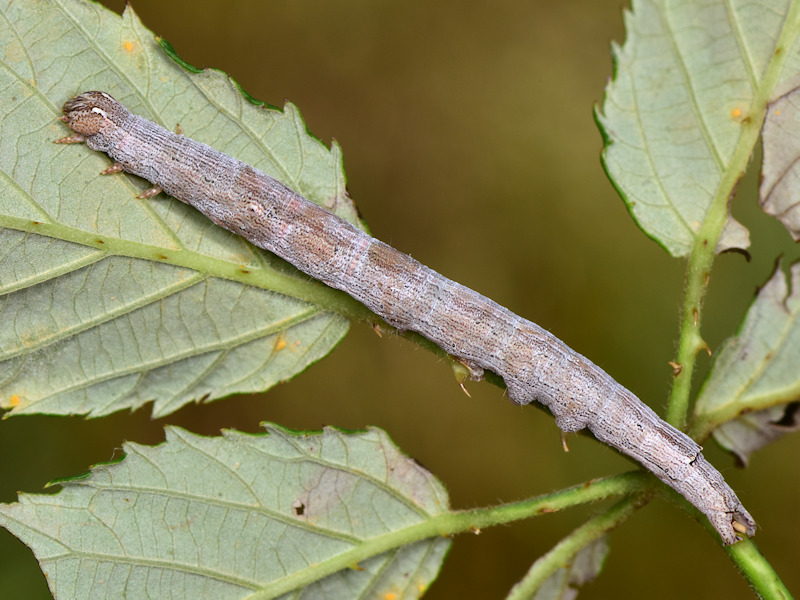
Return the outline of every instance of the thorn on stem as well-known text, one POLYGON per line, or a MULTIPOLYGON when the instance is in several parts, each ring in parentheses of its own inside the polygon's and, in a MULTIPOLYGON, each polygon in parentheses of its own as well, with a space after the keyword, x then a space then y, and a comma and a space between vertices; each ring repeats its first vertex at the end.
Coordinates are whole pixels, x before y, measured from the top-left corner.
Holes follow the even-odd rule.
POLYGON ((673 377, 677 378, 682 373, 683 369, 683 365, 677 362, 673 361, 669 361, 668 363, 669 365, 672 369, 673 377))

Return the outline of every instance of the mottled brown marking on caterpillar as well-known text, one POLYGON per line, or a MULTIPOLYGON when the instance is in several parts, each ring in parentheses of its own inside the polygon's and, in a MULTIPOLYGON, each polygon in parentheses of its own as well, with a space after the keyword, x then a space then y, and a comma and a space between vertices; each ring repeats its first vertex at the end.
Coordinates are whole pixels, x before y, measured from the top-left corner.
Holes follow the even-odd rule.
POLYGON ((443 276, 340 219, 264 173, 206 145, 175 133, 132 113, 106 93, 94 91, 79 95, 65 103, 63 120, 76 134, 59 142, 85 142, 91 149, 105 152, 116 162, 114 167, 142 177, 174 197, 193 206, 217 224, 278 255, 306 273, 353 296, 396 328, 419 332, 465 364, 474 378, 480 378, 486 368, 504 379, 511 400, 521 405, 537 400, 548 407, 563 432, 588 428, 597 439, 634 458, 704 513, 727 545, 740 539, 739 534, 754 535, 755 523, 719 472, 702 457, 700 446, 665 421, 596 365, 535 324, 520 317, 482 295, 443 276))

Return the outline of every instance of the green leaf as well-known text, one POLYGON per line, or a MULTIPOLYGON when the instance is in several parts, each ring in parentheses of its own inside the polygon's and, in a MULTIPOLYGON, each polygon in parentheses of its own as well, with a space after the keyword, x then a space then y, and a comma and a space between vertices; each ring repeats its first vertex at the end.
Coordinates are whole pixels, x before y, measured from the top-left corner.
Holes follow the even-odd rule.
POLYGON ((534 600, 574 600, 577 596, 580 587, 594 580, 601 571, 609 550, 607 535, 603 536, 583 547, 575 556, 570 563, 560 568, 547 579, 534 596, 534 600))
POLYGON ((602 112, 596 115, 605 138, 604 166, 640 228, 674 256, 686 256, 697 241, 716 240, 716 251, 749 246, 748 230, 731 218, 725 207, 746 167, 755 146, 768 99, 785 91, 800 64, 797 41, 800 25, 797 3, 787 1, 674 2, 635 0, 632 11, 625 15, 627 38, 622 48, 614 46, 615 76, 607 87, 602 112))
POLYGON ((415 461, 403 455, 379 428, 352 435, 329 428, 319 434, 297 434, 268 424, 268 435, 251 435, 230 431, 217 438, 198 436, 177 428, 167 428, 167 442, 155 447, 125 443, 126 458, 116 463, 95 466, 88 476, 58 482, 64 489, 55 495, 21 495, 18 503, 0 506, 0 523, 32 548, 56 599, 181 598, 250 598, 297 597, 289 593, 303 588, 303 598, 403 597, 419 598, 435 577, 451 541, 441 535, 402 547, 402 531, 448 510, 448 497, 441 484, 415 461))
POLYGON ((171 129, 179 123, 184 132, 271 174, 310 199, 355 222, 356 212, 346 193, 340 149, 335 143, 330 151, 308 134, 297 110, 288 103, 283 112, 252 103, 224 73, 214 70, 191 73, 171 59, 128 6, 121 17, 95 3, 75 0, 41 3, 0 1, 0 47, 4 48, 0 82, 2 113, 0 144, 0 249, 0 405, 15 414, 39 413, 103 415, 154 400, 153 415, 162 416, 190 402, 261 390, 293 376, 329 352, 347 331, 348 320, 327 311, 344 296, 311 280, 283 262, 214 225, 190 207, 163 195, 146 201, 134 198, 148 183, 126 175, 99 176, 109 159, 83 146, 58 146, 51 142, 70 133, 57 118, 63 103, 77 93, 98 89, 110 93, 134 111, 171 129))
POLYGON ((693 437, 705 438, 712 430, 716 439, 725 447, 736 453, 745 464, 750 453, 777 438, 781 432, 781 422, 790 430, 791 422, 787 420, 793 413, 786 404, 800 400, 800 373, 796 359, 800 353, 800 262, 791 267, 791 295, 788 289, 785 275, 779 267, 759 293, 748 311, 739 334, 726 342, 715 359, 712 370, 699 395, 695 409, 696 417, 692 427, 693 437))

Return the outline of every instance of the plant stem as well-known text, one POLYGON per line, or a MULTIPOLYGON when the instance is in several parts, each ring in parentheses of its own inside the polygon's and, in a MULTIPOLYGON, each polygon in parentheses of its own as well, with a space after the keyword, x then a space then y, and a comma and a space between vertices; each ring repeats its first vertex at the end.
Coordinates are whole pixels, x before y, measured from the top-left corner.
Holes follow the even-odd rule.
MULTIPOLYGON (((642 471, 633 471, 592 481, 550 494, 515 503, 487 508, 448 512, 435 516, 400 530, 396 530, 374 538, 365 540, 348 551, 340 553, 330 559, 316 564, 314 570, 304 570, 274 581, 248 596, 249 600, 265 600, 302 588, 322 578, 388 551, 426 539, 466 532, 478 533, 484 528, 558 511, 566 508, 621 495, 632 495, 645 501, 649 496, 655 481, 642 471)), ((621 521, 629 514, 616 512, 612 506, 617 523, 621 521)))
POLYGON ((521 600, 531 598, 547 579, 560 568, 570 564, 577 553, 583 548, 617 526, 630 516, 650 498, 648 493, 636 493, 622 500, 601 514, 589 520, 562 540, 547 553, 536 560, 522 580, 516 584, 506 600, 521 600))
POLYGON ((696 239, 687 267, 685 295, 682 312, 679 343, 675 364, 676 373, 670 396, 666 420, 678 429, 684 429, 688 412, 692 378, 698 351, 704 348, 708 348, 700 333, 700 319, 703 298, 707 289, 708 279, 714 256, 714 248, 722 228, 718 227, 714 235, 696 239))
POLYGON ((760 598, 772 600, 785 600, 793 597, 771 565, 749 538, 741 542, 725 548, 727 554, 760 598))

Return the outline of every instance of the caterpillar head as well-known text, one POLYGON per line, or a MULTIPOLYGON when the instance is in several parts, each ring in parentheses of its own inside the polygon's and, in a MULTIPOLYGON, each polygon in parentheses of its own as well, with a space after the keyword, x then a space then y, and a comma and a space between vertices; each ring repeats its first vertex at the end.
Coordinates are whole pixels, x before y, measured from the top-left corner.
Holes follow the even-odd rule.
POLYGON ((70 99, 63 106, 64 116, 60 118, 73 130, 83 136, 93 136, 101 132, 108 133, 121 126, 131 114, 126 108, 107 93, 99 91, 88 91, 70 99))

